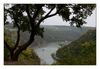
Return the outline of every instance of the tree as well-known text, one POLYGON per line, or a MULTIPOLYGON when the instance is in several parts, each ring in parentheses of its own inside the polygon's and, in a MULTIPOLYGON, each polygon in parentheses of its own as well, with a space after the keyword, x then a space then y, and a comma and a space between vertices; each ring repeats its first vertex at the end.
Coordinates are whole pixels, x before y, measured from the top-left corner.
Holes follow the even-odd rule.
POLYGON ((75 24, 78 28, 79 27, 85 23, 87 23, 83 20, 85 19, 92 14, 92 12, 96 6, 95 4, 5 4, 4 7, 4 25, 5 25, 10 22, 8 21, 7 20, 8 15, 12 20, 13 26, 17 28, 17 37, 15 45, 12 48, 4 38, 4 44, 6 48, 10 51, 10 59, 13 61, 17 61, 20 53, 24 50, 33 42, 34 42, 34 39, 35 35, 39 35, 39 36, 43 37, 43 30, 44 32, 43 28, 40 27, 40 24, 46 19, 54 16, 58 14, 63 20, 67 22, 68 20, 72 26, 73 25, 75 24), (30 35, 29 40, 27 40, 27 42, 22 45, 19 45, 20 37, 20 31, 29 31, 30 35), (45 11, 44 8, 46 8, 50 11, 49 12, 45 11), (56 10, 55 12, 51 12, 55 10, 56 10), (9 6, 10 5, 12 6, 9 6))

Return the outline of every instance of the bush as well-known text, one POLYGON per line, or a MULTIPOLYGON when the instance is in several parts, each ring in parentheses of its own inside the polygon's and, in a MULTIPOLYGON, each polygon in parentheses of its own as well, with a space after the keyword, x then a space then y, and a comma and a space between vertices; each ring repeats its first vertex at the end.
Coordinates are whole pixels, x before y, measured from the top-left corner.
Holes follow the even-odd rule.
POLYGON ((9 60, 10 51, 9 53, 9 51, 5 46, 4 51, 4 60, 9 60))
POLYGON ((6 49, 8 48, 5 48, 4 55, 4 60, 5 60, 4 64, 7 65, 39 65, 40 63, 40 59, 39 58, 33 50, 34 49, 28 48, 22 52, 19 56, 18 61, 10 61, 9 59, 9 55, 10 55, 8 50, 6 49))
POLYGON ((31 65, 29 64, 38 65, 40 64, 40 59, 39 58, 33 50, 32 48, 28 48, 22 52, 19 57, 19 60, 18 61, 22 64, 26 64, 31 65))

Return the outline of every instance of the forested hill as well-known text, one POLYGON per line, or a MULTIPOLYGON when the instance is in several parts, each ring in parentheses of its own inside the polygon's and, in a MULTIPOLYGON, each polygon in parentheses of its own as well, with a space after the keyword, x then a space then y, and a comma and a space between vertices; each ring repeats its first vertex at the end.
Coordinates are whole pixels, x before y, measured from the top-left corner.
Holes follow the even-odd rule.
MULTIPOLYGON (((40 44, 38 43, 48 42, 46 43, 52 42, 56 42, 69 41, 73 41, 77 39, 89 30, 96 29, 93 27, 84 27, 80 28, 68 26, 50 26, 46 25, 48 26, 40 26, 45 28, 44 29, 43 36, 45 37, 41 38, 37 36, 36 35, 34 44, 38 44, 36 43, 40 44)), ((29 37, 29 36, 28 32, 21 33, 22 37, 21 35, 22 40, 24 40, 24 42, 26 38, 26 41, 29 37)), ((21 43, 23 43, 22 41, 21 43)))
POLYGON ((86 65, 95 65, 96 63, 96 30, 89 30, 89 31, 78 39, 79 40, 74 41, 68 45, 61 48, 57 51, 56 56, 60 59, 55 59, 57 60, 56 64, 66 64, 71 65, 69 64, 76 65, 74 64, 78 65, 77 64, 81 65, 85 64, 86 65))
MULTIPOLYGON (((44 35, 43 39, 39 37, 37 37, 36 35, 34 44, 46 42, 53 42, 68 41, 73 41, 77 39, 89 30, 94 29, 96 28, 94 27, 84 27, 80 28, 69 26, 58 26, 52 25, 54 26, 47 25, 43 25, 40 27, 44 27, 44 30, 43 37, 44 35)), ((21 36, 20 39, 21 37, 21 42, 19 43, 24 43, 25 42, 29 39, 29 35, 28 31, 24 32, 21 32, 21 36)), ((16 32, 16 28, 15 27, 14 29, 12 24, 7 24, 6 26, 5 24, 5 28, 7 28, 7 30, 10 29, 12 29, 9 31, 16 32)))
POLYGON ((50 26, 46 25, 48 26, 43 26, 44 28, 44 39, 47 41, 65 41, 65 40, 69 41, 73 41, 77 39, 89 30, 92 30, 96 28, 94 27, 84 27, 80 28, 69 26, 50 26))

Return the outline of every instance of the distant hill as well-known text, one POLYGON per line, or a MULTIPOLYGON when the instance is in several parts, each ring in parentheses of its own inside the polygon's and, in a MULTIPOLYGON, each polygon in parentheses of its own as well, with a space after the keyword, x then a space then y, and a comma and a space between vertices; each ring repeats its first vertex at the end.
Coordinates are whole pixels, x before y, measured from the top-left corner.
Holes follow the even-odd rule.
MULTIPOLYGON (((53 42, 68 41, 73 41, 77 39, 89 30, 91 29, 95 29, 95 27, 84 27, 80 28, 69 26, 53 26, 47 25, 43 25, 40 27, 44 27, 44 31, 43 35, 44 33, 44 37, 42 38, 38 36, 35 37, 35 41, 34 41, 33 45, 41 44, 47 42, 45 43, 53 42)), ((28 40, 29 39, 29 35, 30 35, 28 31, 24 32, 21 32, 21 38, 20 36, 21 39, 20 44, 22 44, 28 40)), ((9 24, 4 27, 11 30, 9 31, 16 32, 16 28, 11 27, 14 25, 10 24, 12 25, 9 24)))
POLYGON ((89 30, 88 32, 75 41, 71 42, 70 44, 59 49, 58 50, 56 54, 56 56, 59 57, 55 60, 58 61, 54 64, 62 64, 63 66, 63 64, 67 65, 65 64, 70 65, 95 65, 96 63, 96 30, 89 30))
POLYGON ((69 41, 73 41, 77 39, 89 30, 94 29, 96 28, 92 27, 84 27, 80 28, 69 26, 43 26, 45 31, 44 34, 44 40, 51 42, 54 41, 52 42, 57 41, 65 41, 65 40, 69 41))

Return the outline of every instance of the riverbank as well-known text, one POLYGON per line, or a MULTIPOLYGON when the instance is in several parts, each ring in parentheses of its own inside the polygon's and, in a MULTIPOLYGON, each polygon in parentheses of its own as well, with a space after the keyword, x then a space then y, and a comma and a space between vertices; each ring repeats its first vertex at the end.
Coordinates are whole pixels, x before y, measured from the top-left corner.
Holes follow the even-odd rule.
MULTIPOLYGON (((48 65, 52 64, 55 60, 53 59, 52 55, 54 52, 55 54, 57 50, 63 46, 59 45, 65 42, 51 42, 53 43, 48 43, 39 45, 34 47, 31 48, 33 48, 35 52, 38 56, 40 59, 40 64, 45 65, 45 64, 48 65)), ((67 41, 65 41, 67 46, 68 43, 69 45, 69 42, 67 41)))

